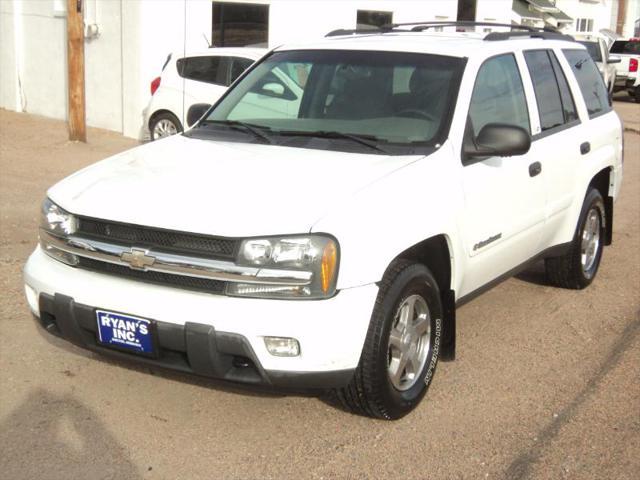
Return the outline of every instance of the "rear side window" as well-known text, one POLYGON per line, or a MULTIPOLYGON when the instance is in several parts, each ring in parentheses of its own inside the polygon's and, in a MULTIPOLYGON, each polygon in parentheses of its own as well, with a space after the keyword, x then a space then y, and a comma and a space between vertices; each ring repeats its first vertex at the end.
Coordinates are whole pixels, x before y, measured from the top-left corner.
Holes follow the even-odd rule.
POLYGON ((608 93, 603 80, 595 64, 586 50, 572 50, 566 49, 563 52, 577 80, 586 104, 588 112, 590 118, 611 110, 608 93))
POLYGON ((253 60, 248 59, 240 57, 233 57, 232 60, 231 73, 231 77, 229 83, 230 84, 234 82, 251 64, 252 66, 253 60))
POLYGON ((477 135, 484 126, 490 123, 499 123, 520 126, 530 133, 530 126, 526 101, 522 82, 516 61, 513 55, 507 54, 488 59, 481 67, 475 83, 469 111, 469 119, 474 135, 477 135))
POLYGON ((598 41, 579 41, 579 43, 585 46, 590 55, 594 61, 598 62, 602 62, 602 58, 598 41))
POLYGON ((563 74, 553 52, 549 50, 524 51, 524 56, 530 73, 536 97, 542 131, 549 130, 569 122, 577 118, 573 101, 563 74))
POLYGON ((610 50, 610 53, 619 54, 640 54, 640 41, 633 41, 619 40, 614 42, 610 50))
POLYGON ((547 50, 538 50, 536 51, 528 51, 524 53, 525 58, 532 80, 537 103, 542 131, 548 130, 564 124, 564 117, 559 89, 547 50))
POLYGON ((220 57, 214 56, 201 56, 197 57, 190 57, 179 59, 176 63, 179 75, 187 79, 226 86, 227 85, 226 62, 222 62, 220 57))

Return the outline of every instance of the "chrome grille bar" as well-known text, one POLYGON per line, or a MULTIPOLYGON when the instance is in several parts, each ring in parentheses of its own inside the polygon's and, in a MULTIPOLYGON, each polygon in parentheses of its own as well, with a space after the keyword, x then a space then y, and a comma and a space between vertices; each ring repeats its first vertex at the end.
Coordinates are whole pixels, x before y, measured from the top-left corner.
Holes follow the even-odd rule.
POLYGON ((128 267, 136 270, 157 272, 177 275, 239 283, 292 286, 305 286, 310 284, 312 279, 312 272, 293 270, 264 269, 256 267, 240 266, 232 262, 188 256, 174 254, 152 249, 144 249, 113 244, 71 235, 63 238, 55 236, 40 228, 40 241, 45 249, 54 248, 64 252, 86 258, 128 267), (123 256, 131 255, 135 252, 144 252, 145 258, 149 258, 148 263, 138 267, 132 266, 132 262, 123 260, 123 256))

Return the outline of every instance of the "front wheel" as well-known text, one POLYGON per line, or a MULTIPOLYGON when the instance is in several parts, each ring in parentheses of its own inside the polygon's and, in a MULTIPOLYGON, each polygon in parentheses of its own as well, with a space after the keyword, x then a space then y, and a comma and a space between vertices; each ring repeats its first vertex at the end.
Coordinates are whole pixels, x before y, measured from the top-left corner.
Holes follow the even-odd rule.
POLYGON ((571 289, 582 289, 588 286, 594 279, 598 270, 602 256, 605 236, 606 222, 604 202, 600 192, 594 188, 590 188, 585 198, 581 212, 577 229, 569 251, 561 257, 549 258, 544 261, 548 280, 554 285, 571 289))
POLYGON ((438 285, 428 268, 423 265, 405 260, 398 260, 393 262, 383 277, 358 367, 350 384, 336 393, 344 406, 356 413, 383 419, 399 419, 416 407, 425 394, 433 377, 438 358, 441 340, 443 309, 438 285))

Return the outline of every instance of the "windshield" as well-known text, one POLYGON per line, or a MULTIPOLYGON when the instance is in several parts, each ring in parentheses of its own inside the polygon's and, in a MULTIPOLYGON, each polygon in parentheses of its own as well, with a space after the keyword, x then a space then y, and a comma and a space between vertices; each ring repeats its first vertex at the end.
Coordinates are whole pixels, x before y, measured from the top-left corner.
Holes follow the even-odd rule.
POLYGON ((619 40, 614 42, 610 50, 611 53, 620 54, 640 54, 640 41, 633 41, 619 40))
POLYGON ((223 136, 232 126, 236 137, 242 132, 243 141, 259 141, 266 135, 270 143, 312 148, 333 148, 339 150, 376 150, 393 154, 407 154, 441 143, 446 136, 463 64, 463 59, 434 55, 395 52, 311 50, 276 52, 254 68, 232 89, 194 130, 192 134, 217 132, 223 136))
POLYGON ((592 59, 596 62, 601 62, 602 60, 601 54, 598 42, 586 41, 579 41, 578 43, 582 44, 587 48, 588 52, 592 59))

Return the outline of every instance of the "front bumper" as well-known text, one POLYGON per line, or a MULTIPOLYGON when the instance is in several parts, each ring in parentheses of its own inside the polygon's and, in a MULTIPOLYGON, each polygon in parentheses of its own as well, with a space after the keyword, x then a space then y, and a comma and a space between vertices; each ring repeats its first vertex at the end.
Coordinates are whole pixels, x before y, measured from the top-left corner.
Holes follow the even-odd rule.
POLYGON ((347 289, 330 299, 314 301, 294 301, 235 298, 150 284, 70 267, 50 258, 38 247, 28 260, 24 271, 27 296, 30 306, 44 328, 85 348, 104 353, 201 375, 246 383, 298 388, 327 388, 343 386, 348 382, 358 363, 378 290, 376 285, 347 289), (96 343, 96 308, 120 312, 157 321, 160 352, 158 358, 150 359, 105 348, 96 343), (301 355, 295 357, 275 357, 268 352, 264 343, 264 336, 294 337, 300 344, 301 355))

